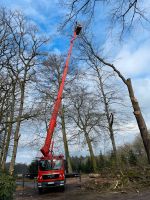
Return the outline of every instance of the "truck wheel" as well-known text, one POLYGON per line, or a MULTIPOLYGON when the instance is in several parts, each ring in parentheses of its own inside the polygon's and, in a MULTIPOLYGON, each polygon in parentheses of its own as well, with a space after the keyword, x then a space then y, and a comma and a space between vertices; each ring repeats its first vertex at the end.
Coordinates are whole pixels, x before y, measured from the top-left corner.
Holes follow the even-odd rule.
POLYGON ((44 193, 43 192, 43 188, 38 188, 39 195, 40 194, 44 193))
POLYGON ((64 192, 65 190, 65 186, 61 186, 60 189, 61 192, 64 192))

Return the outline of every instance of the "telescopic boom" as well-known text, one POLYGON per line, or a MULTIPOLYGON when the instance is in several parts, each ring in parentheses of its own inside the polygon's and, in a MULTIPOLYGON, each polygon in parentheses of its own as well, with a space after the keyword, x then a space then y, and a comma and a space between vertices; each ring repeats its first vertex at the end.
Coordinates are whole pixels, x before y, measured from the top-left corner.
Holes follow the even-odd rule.
POLYGON ((49 150, 52 142, 52 138, 56 124, 56 122, 57 118, 61 103, 62 95, 66 78, 67 75, 69 62, 73 46, 74 42, 74 41, 79 34, 82 28, 81 25, 77 24, 74 31, 74 34, 70 42, 70 46, 68 54, 65 65, 63 74, 62 79, 58 92, 57 98, 55 102, 54 107, 51 118, 49 124, 48 130, 47 131, 47 135, 46 137, 44 146, 40 149, 45 158, 46 157, 50 154, 49 150))

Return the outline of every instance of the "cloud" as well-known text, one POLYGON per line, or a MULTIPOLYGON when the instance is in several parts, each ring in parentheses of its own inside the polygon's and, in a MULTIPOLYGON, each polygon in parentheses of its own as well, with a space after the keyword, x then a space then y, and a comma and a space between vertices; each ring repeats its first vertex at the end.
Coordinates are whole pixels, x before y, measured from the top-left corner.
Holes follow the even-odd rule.
POLYGON ((16 163, 23 163, 30 164, 32 160, 34 160, 37 155, 37 151, 34 150, 30 151, 32 150, 29 151, 26 149, 22 150, 19 150, 17 154, 16 161, 16 163))
POLYGON ((139 78, 134 80, 133 82, 133 86, 135 90, 135 95, 138 99, 140 106, 146 122, 149 129, 150 129, 150 109, 149 105, 150 99, 150 77, 147 77, 143 78, 139 78))
POLYGON ((138 49, 133 49, 133 46, 129 44, 125 45, 120 51, 116 57, 116 59, 115 64, 118 68, 125 76, 130 77, 148 76, 148 75, 150 76, 149 66, 150 60, 149 51, 150 53, 150 40, 148 41, 146 41, 138 47, 136 48, 138 49))
MULTIPOLYGON (((149 129, 150 129, 150 109, 149 105, 150 99, 150 72, 149 68, 150 58, 149 54, 150 50, 150 40, 148 36, 146 30, 146 33, 128 41, 127 43, 122 46, 116 55, 115 61, 114 63, 115 65, 126 78, 131 78, 133 87, 135 94, 136 98, 137 98, 141 108, 144 118, 149 129)), ((136 126, 136 121, 135 124, 136 126)))
POLYGON ((9 0, 5 1, 3 0, 0 2, 0 6, 2 6, 12 10, 20 10, 29 18, 41 27, 41 29, 44 29, 44 31, 50 34, 54 29, 56 32, 56 26, 57 28, 60 18, 61 20, 65 11, 65 7, 64 9, 60 8, 60 6, 58 2, 58 0, 53 0, 53 2, 48 0, 35 0, 37 1, 29 0, 21 0, 23 1, 17 0, 9 0))

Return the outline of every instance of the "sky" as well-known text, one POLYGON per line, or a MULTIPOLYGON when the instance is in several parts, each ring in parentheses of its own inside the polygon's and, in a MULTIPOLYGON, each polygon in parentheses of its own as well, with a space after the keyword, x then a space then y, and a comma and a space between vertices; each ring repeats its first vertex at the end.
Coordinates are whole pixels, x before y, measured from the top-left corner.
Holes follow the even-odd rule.
MULTIPOLYGON (((140 104, 147 125, 150 130, 150 70, 150 33, 148 29, 138 28, 133 30, 132 34, 123 39, 125 40, 117 43, 115 37, 110 37, 106 34, 105 30, 108 24, 108 18, 104 14, 101 9, 101 15, 98 9, 94 25, 90 28, 94 33, 95 40, 97 44, 103 46, 101 47, 105 50, 105 54, 109 61, 113 61, 115 65, 122 73, 126 78, 131 78, 135 92, 135 94, 140 104)), ((46 0, 0 0, 0 6, 13 10, 17 9, 22 11, 29 20, 36 24, 41 32, 49 36, 50 36, 50 43, 47 49, 50 52, 66 52, 69 45, 69 41, 66 35, 70 35, 72 33, 60 32, 58 30, 60 25, 63 21, 65 14, 68 12, 67 9, 59 4, 60 0, 52 0, 54 1, 46 0)), ((31 150, 27 148, 19 148, 17 156, 17 162, 21 162, 30 163, 34 156, 37 155, 37 149, 31 150)), ((117 140, 120 145, 124 142, 132 140, 138 131, 137 125, 134 119, 128 126, 132 126, 132 136, 130 131, 127 132, 125 136, 121 133, 117 140)), ((21 137, 21 143, 27 139, 27 135, 21 137)), ((150 1, 143 1, 146 6, 150 6, 150 1)), ((78 150, 78 147, 74 148, 78 150)))

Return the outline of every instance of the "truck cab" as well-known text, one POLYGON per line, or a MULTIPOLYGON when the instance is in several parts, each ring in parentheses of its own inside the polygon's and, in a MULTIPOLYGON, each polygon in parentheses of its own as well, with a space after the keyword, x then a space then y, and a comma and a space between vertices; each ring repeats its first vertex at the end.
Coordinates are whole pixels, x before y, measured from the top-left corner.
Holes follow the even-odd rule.
POLYGON ((39 160, 38 167, 38 171, 37 186, 40 194, 41 193, 42 193, 44 189, 46 189, 54 187, 58 187, 62 189, 63 191, 65 188, 65 169, 64 160, 63 156, 54 156, 51 158, 46 158, 44 157, 39 160))

